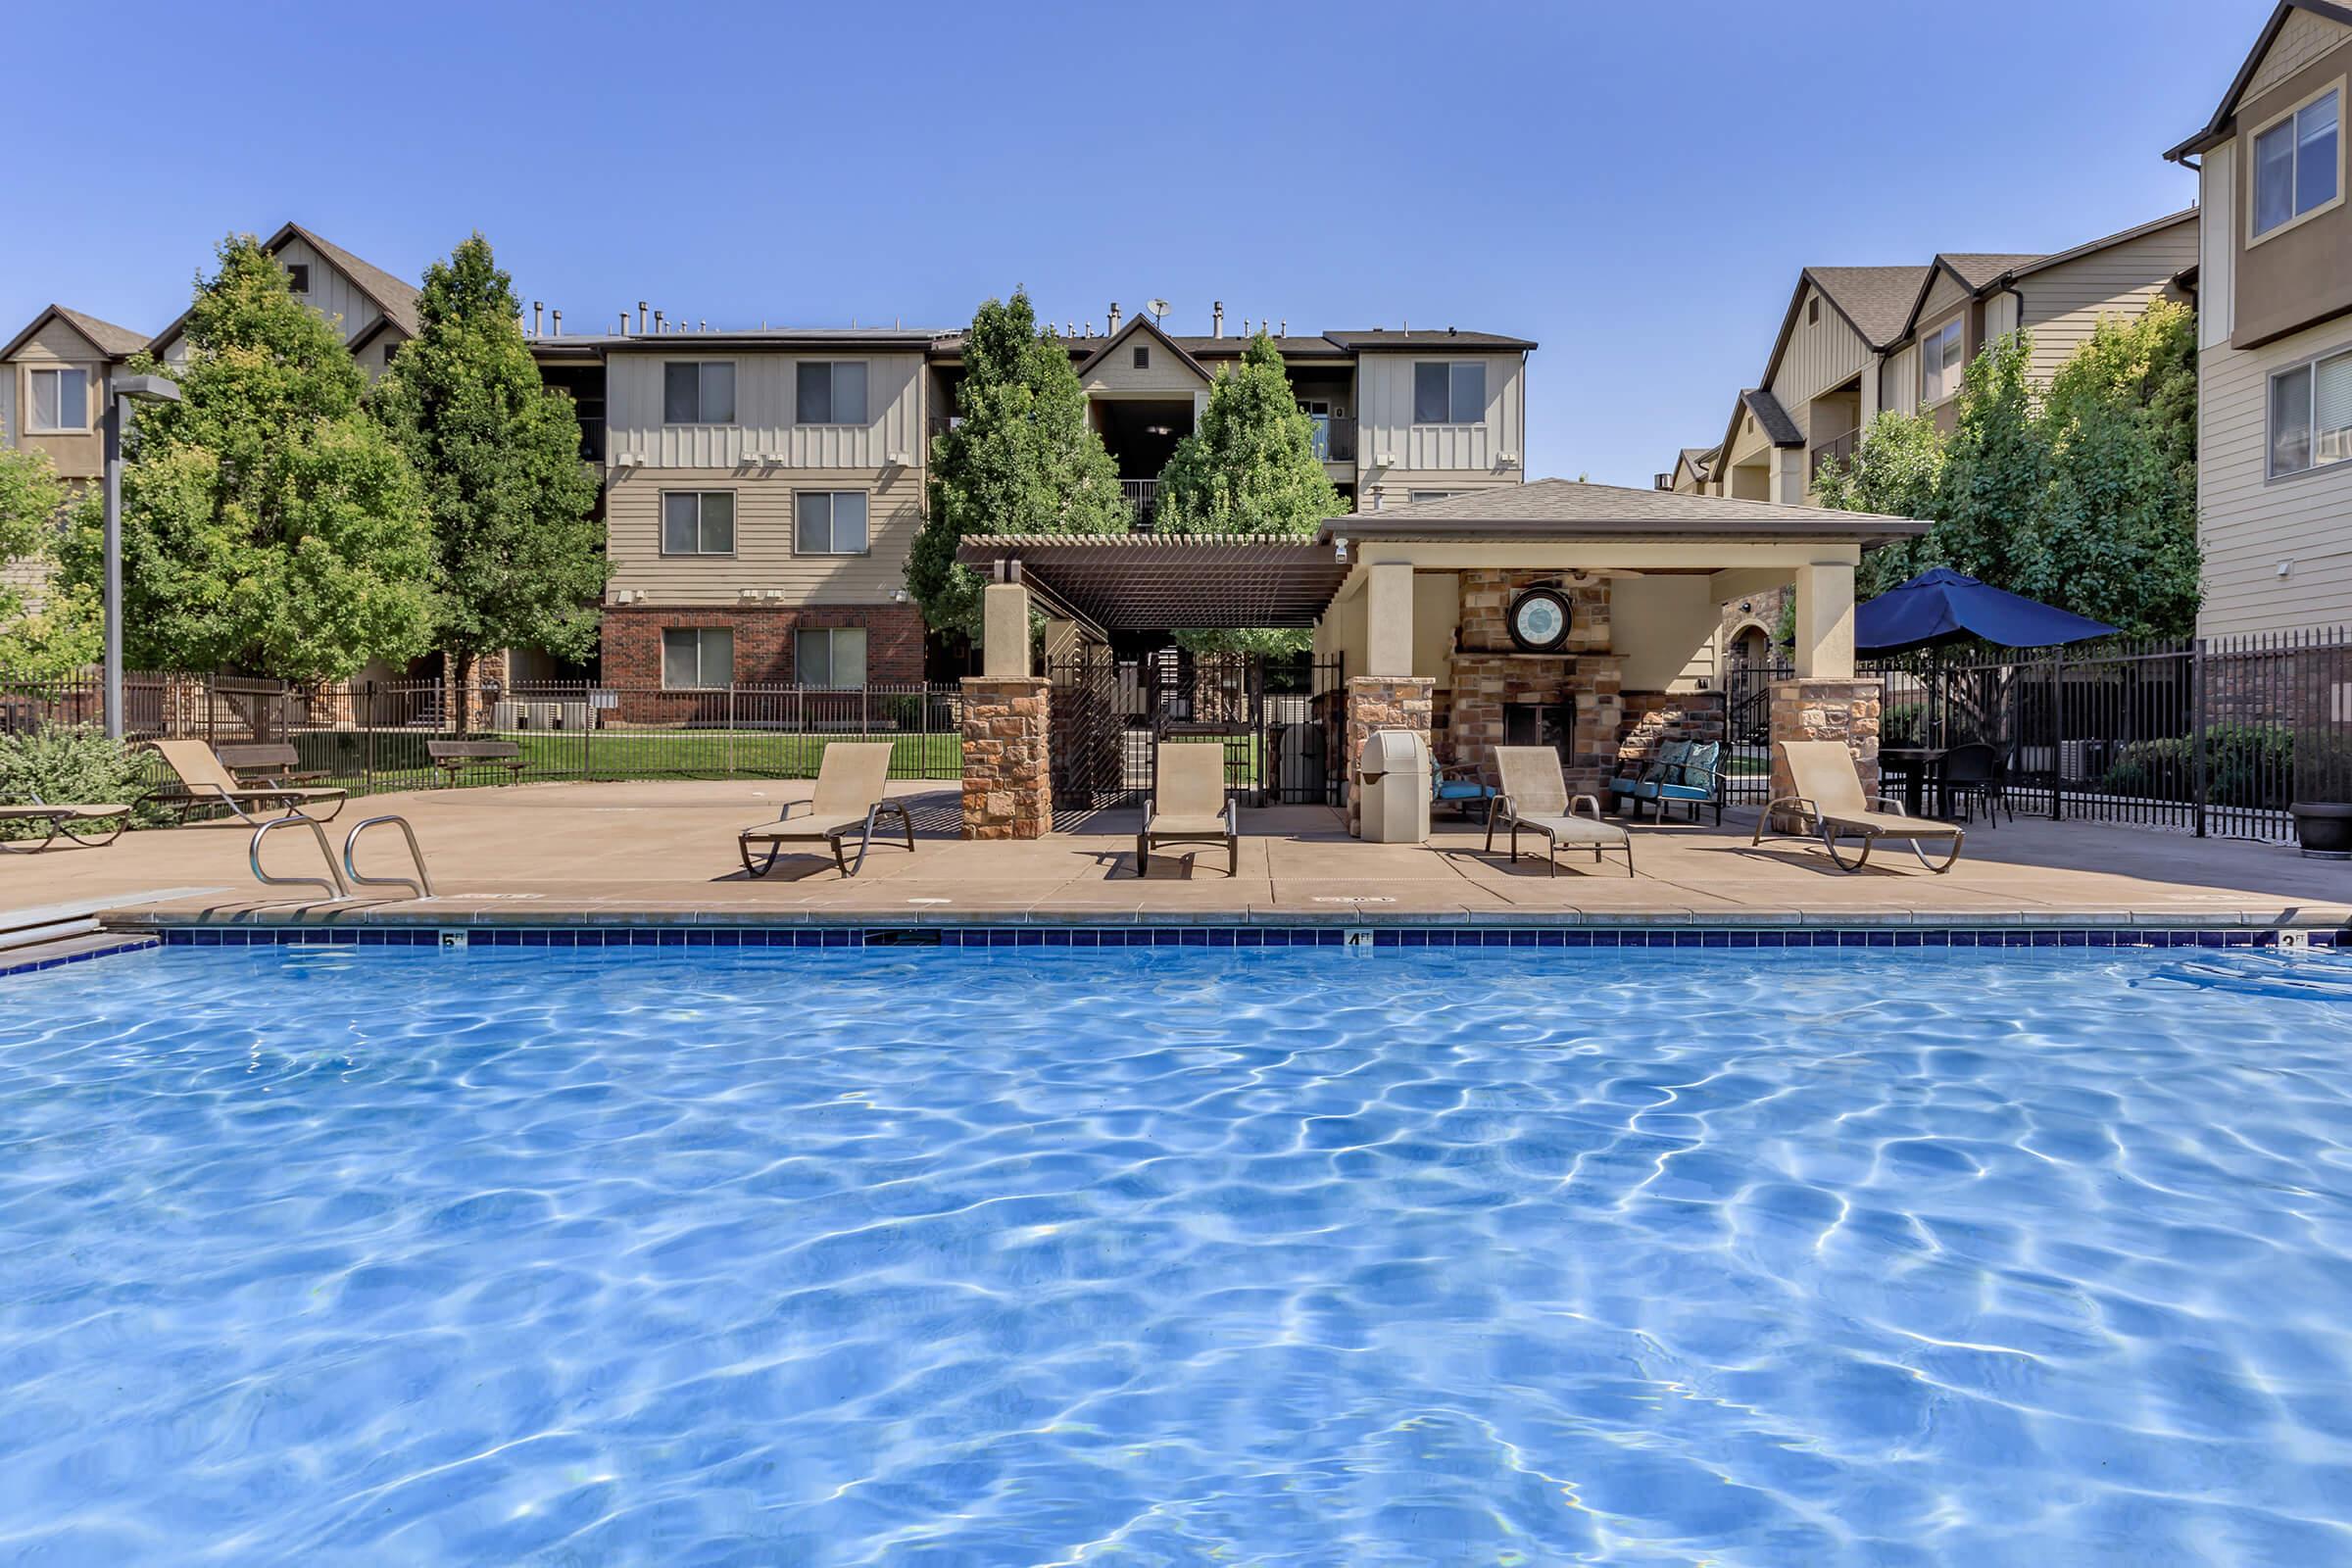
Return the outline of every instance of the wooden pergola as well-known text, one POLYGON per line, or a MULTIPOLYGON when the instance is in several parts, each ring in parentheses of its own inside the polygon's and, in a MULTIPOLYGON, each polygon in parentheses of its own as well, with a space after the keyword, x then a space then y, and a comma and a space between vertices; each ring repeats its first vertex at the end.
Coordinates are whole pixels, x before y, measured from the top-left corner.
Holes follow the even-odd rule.
POLYGON ((1285 536, 1113 534, 1109 535, 974 535, 960 541, 958 559, 994 582, 1023 585, 1049 609, 1106 633, 1161 630, 1313 626, 1347 578, 1349 564, 1336 546, 1285 536))

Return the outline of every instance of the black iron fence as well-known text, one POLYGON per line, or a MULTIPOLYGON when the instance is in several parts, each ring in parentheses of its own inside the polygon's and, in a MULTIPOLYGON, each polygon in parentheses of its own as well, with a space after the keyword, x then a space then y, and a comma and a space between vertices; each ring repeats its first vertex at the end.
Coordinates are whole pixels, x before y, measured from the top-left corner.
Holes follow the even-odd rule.
MULTIPOLYGON (((1861 670, 1887 683, 1880 744, 1890 755, 1917 757, 1923 767, 1953 747, 1982 743, 1993 747, 2000 787, 2017 810, 2057 818, 2145 824, 2209 836, 2283 841, 2293 838, 2290 801, 2352 801, 2352 628, 2325 628, 2278 634, 2180 641, 2110 642, 2050 650, 1941 650, 1866 662, 1861 670)), ((1761 804, 1768 792, 1769 686, 1792 673, 1786 664, 1740 663, 1726 672, 1731 799, 1761 804)))
MULTIPOLYGON (((217 746, 291 746, 296 769, 360 793, 507 781, 814 777, 825 746, 838 739, 890 740, 894 778, 954 780, 961 775, 962 697, 957 686, 908 683, 840 690, 780 684, 683 690, 554 681, 466 692, 438 681, 302 683, 142 672, 125 677, 124 727, 131 738, 193 737, 217 746), (456 738, 512 740, 521 756, 519 773, 501 763, 447 769, 434 762, 428 742, 456 738)), ((104 699, 98 678, 88 675, 54 681, 0 680, 0 732, 101 722, 104 699)))

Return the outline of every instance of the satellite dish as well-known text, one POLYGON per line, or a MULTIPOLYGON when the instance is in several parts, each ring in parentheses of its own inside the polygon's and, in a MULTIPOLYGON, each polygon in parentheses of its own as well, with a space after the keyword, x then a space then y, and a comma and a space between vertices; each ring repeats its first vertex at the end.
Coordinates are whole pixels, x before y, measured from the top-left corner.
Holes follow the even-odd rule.
POLYGON ((1153 316, 1156 326, 1172 307, 1163 299, 1155 298, 1147 302, 1146 309, 1153 316))

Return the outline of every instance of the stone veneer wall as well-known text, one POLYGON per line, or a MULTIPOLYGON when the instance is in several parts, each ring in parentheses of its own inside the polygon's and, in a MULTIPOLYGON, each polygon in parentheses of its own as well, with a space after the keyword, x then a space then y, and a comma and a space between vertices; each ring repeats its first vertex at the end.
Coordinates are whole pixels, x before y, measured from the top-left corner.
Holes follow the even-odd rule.
POLYGON ((1617 756, 1622 762, 1646 763, 1663 744, 1680 741, 1698 744, 1721 743, 1726 737, 1725 694, 1712 690, 1684 693, 1627 693, 1622 696, 1627 724, 1619 740, 1617 756))
MULTIPOLYGON (((1877 795, 1880 775, 1878 757, 1885 694, 1884 683, 1878 679, 1828 679, 1796 678, 1771 682, 1769 699, 1770 732, 1774 744, 1771 760, 1770 796, 1777 800, 1795 794, 1793 782, 1776 743, 1786 740, 1838 740, 1845 743, 1854 757, 1864 796, 1877 795)), ((1788 831, 1799 824, 1782 812, 1774 825, 1788 831)))
POLYGON ((1050 831, 1053 811, 1050 766, 1050 686, 1043 678, 971 676, 963 679, 961 838, 968 840, 1036 839, 1050 831))
POLYGON ((1544 585, 1557 589, 1571 604, 1570 635, 1558 655, 1606 654, 1612 648, 1610 596, 1607 578, 1596 578, 1581 584, 1571 583, 1561 571, 1509 571, 1474 568, 1459 573, 1459 648, 1475 652, 1516 652, 1506 620, 1510 601, 1525 588, 1544 585))
POLYGON ((1428 741, 1434 680, 1423 677, 1350 677, 1347 682, 1348 694, 1345 756, 1348 828, 1351 835, 1360 832, 1360 800, 1356 783, 1357 767, 1367 737, 1376 731, 1400 728, 1415 730, 1428 741))
POLYGON ((1447 740, 1448 760, 1478 765, 1489 783, 1498 782, 1493 760, 1493 749, 1505 741, 1505 710, 1519 703, 1554 708, 1571 699, 1574 704, 1574 728, 1564 765, 1571 792, 1595 793, 1614 769, 1625 716, 1621 662, 1608 655, 1570 657, 1519 654, 1458 653, 1453 657, 1447 740))

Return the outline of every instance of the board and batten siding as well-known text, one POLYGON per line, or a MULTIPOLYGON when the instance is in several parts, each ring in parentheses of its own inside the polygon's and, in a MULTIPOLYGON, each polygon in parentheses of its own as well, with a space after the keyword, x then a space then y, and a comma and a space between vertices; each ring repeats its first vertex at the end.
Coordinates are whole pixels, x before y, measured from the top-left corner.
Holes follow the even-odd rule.
POLYGON ((1817 293, 1809 290, 1806 302, 1800 303, 1796 321, 1768 389, 1810 440, 1810 400, 1851 380, 1867 368, 1874 357, 1870 348, 1826 299, 1821 302, 1820 320, 1809 322, 1806 318, 1817 293))
POLYGON ((382 314, 346 274, 298 237, 290 237, 273 253, 281 266, 306 265, 309 269, 309 292, 295 295, 301 302, 338 323, 342 338, 347 344, 374 325, 382 314))
POLYGON ((1881 410, 1906 416, 1915 415, 1919 410, 1919 352, 1916 343, 1905 345, 1886 357, 1881 364, 1881 410))
MULTIPOLYGON (((1502 454, 1524 463, 1524 356, 1444 352, 1433 350, 1427 353, 1384 352, 1363 355, 1358 366, 1359 464, 1369 475, 1382 456, 1390 457, 1396 472, 1434 475, 1494 469, 1502 454), (1477 423, 1423 425, 1413 423, 1414 366, 1424 363, 1475 363, 1486 365, 1486 409, 1477 423)), ((1378 474, 1381 485, 1394 487, 1390 474, 1378 474)))
MULTIPOLYGON (((2029 274, 2017 280, 2024 299, 2024 323, 2034 339, 2029 373, 2037 384, 2046 385, 2068 360, 2089 339, 2100 318, 2136 318, 2165 293, 2172 277, 2198 262, 2198 219, 2190 217, 2165 228, 2029 274)), ((1988 310, 1987 336, 1994 331, 1988 310)), ((2004 293, 1993 297, 2006 301, 2012 297, 2004 293)))
POLYGON ((1969 291, 1947 270, 1939 268, 1916 315, 1917 335, 1924 335, 1928 330, 1939 325, 1953 312, 1965 304, 1970 296, 1969 291))
POLYGON ((688 335, 657 352, 616 352, 608 357, 607 450, 612 457, 636 456, 648 469, 729 469, 763 459, 791 469, 880 469, 895 452, 919 468, 924 449, 920 394, 923 362, 919 355, 853 352, 792 354, 697 349, 688 335), (857 425, 802 425, 795 422, 797 368, 803 361, 858 361, 867 365, 867 422, 857 425), (736 366, 735 423, 672 425, 663 423, 663 365, 672 362, 728 362, 736 366))
POLYGON ((1117 345, 1082 377, 1082 387, 1090 397, 1190 401, 1205 393, 1206 381, 1165 345, 1140 333, 1117 345), (1140 369, 1132 364, 1135 348, 1147 349, 1149 364, 1140 369))
POLYGON ((778 591, 790 606, 871 606, 888 603, 904 583, 905 560, 920 526, 922 479, 918 468, 806 468, 758 477, 730 467, 614 470, 607 496, 607 547, 612 569, 607 597, 626 591, 649 605, 714 608, 769 602, 745 600, 743 590, 778 591), (663 556, 661 547, 661 495, 676 490, 730 491, 735 495, 735 550, 732 556, 663 556), (861 556, 802 556, 795 550, 794 496, 808 490, 858 490, 868 494, 868 552, 861 556))

